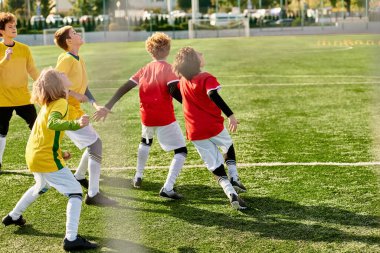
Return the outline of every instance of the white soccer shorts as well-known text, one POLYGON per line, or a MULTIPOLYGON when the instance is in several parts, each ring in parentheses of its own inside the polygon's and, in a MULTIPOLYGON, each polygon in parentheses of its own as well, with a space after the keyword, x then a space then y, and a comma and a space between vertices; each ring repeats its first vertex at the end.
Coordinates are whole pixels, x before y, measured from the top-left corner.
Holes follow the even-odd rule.
POLYGON ((92 126, 91 124, 89 125, 84 127, 78 130, 74 131, 65 131, 65 133, 73 142, 80 150, 93 144, 99 137, 99 136, 96 131, 92 126))
POLYGON ((69 194, 78 193, 82 193, 82 188, 79 182, 75 178, 72 172, 67 168, 66 167, 54 172, 45 173, 33 172, 36 183, 34 186, 34 190, 33 194, 36 195, 42 190, 45 191, 51 187, 55 188, 59 192, 64 195, 68 196, 69 194))
POLYGON ((199 154, 206 165, 209 171, 213 172, 217 168, 223 164, 224 164, 224 158, 222 154, 227 153, 228 150, 233 143, 233 141, 225 127, 222 132, 215 136, 209 139, 192 141, 199 154), (219 148, 222 150, 222 153, 220 151, 219 148))
POLYGON ((142 125, 142 137, 148 140, 153 138, 155 133, 156 133, 158 141, 162 149, 167 152, 170 151, 186 146, 184 137, 182 133, 181 129, 177 121, 165 126, 149 127, 142 125))

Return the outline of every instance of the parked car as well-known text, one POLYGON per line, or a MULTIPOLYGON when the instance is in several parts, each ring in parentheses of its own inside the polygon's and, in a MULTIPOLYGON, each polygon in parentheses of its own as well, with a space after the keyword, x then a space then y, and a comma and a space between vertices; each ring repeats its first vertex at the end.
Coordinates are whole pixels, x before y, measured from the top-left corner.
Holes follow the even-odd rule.
POLYGON ((274 22, 275 25, 286 26, 291 26, 291 25, 293 21, 294 20, 290 18, 286 18, 284 19, 280 19, 274 22))
POLYGON ((95 22, 106 23, 106 24, 110 22, 110 18, 109 15, 97 15, 99 16, 95 17, 95 22))
POLYGON ((71 25, 73 23, 77 23, 79 19, 77 17, 73 16, 67 16, 63 18, 63 23, 67 25, 71 25))
POLYGON ((33 27, 34 25, 39 23, 40 22, 45 22, 45 18, 41 15, 35 15, 31 17, 30 22, 33 27))
POLYGON ((91 21, 94 20, 93 16, 89 15, 83 15, 85 16, 81 16, 79 20, 80 20, 80 23, 86 23, 91 21))
POLYGON ((63 18, 60 15, 56 14, 49 14, 46 18, 46 23, 49 24, 54 24, 52 25, 58 24, 63 22, 63 18))

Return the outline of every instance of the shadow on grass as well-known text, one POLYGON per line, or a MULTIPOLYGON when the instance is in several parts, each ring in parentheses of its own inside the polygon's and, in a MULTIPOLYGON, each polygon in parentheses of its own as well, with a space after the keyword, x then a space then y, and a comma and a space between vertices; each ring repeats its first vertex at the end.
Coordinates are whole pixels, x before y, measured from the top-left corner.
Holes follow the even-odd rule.
POLYGON ((13 175, 20 175, 29 177, 33 177, 33 174, 29 171, 28 170, 22 171, 17 171, 7 170, 3 170, 2 172, 1 170, 0 176, 13 175))
MULTIPOLYGON (((182 185, 178 188, 179 192, 185 195, 185 199, 178 201, 148 201, 160 205, 164 205, 170 208, 170 211, 156 209, 140 208, 135 208, 127 206, 122 208, 145 212, 150 212, 167 214, 190 223, 208 227, 218 226, 222 228, 233 229, 241 231, 248 231, 259 234, 263 237, 274 238, 282 240, 296 240, 333 242, 350 241, 356 241, 371 244, 379 244, 380 237, 367 235, 363 236, 345 232, 333 227, 334 225, 356 226, 363 230, 373 228, 378 229, 380 225, 380 217, 369 215, 365 215, 359 214, 339 208, 320 205, 312 206, 301 205, 295 202, 268 197, 251 197, 244 194, 241 195, 250 207, 237 216, 196 208, 197 204, 208 205, 216 205, 220 204, 220 208, 228 208, 228 201, 223 192, 219 187, 212 187, 196 185, 182 185)), ((156 192, 159 188, 157 184, 153 183, 149 183, 144 186, 144 191, 152 191, 156 192)), ((135 201, 139 201, 137 197, 135 201)))
MULTIPOLYGON (((145 253, 160 253, 164 251, 162 251, 144 246, 140 244, 125 240, 116 239, 112 238, 104 238, 82 235, 86 238, 99 244, 101 246, 97 249, 88 251, 85 252, 124 252, 145 253)), ((14 233, 18 235, 29 235, 42 237, 47 238, 60 238, 64 239, 64 233, 51 233, 37 230, 30 224, 18 228, 14 233)))

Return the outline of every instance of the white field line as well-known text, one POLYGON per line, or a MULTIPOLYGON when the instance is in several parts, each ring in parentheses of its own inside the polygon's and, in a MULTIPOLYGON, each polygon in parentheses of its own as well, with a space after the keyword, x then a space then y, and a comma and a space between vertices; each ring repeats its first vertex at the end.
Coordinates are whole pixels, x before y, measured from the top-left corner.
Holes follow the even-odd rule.
MULTIPOLYGON (((262 87, 283 86, 307 86, 328 85, 343 85, 366 84, 380 84, 380 80, 378 81, 373 81, 351 82, 353 81, 347 82, 327 82, 329 83, 323 82, 306 82, 302 83, 298 82, 290 83, 251 83, 233 84, 225 85, 221 86, 224 88, 235 87, 244 87, 251 86, 262 87)), ((115 90, 119 88, 117 87, 94 87, 90 89, 93 90, 115 90)))
MULTIPOLYGON (((261 167, 278 167, 301 166, 305 167, 322 166, 349 167, 355 167, 376 166, 380 166, 380 161, 375 161, 373 162, 316 162, 270 162, 248 163, 238 163, 237 166, 238 168, 261 167)), ((128 170, 135 170, 136 166, 127 166, 125 167, 116 167, 102 168, 102 170, 115 170, 119 171, 128 170)), ((206 168, 205 165, 196 164, 194 165, 186 165, 182 168, 188 169, 195 168, 206 168)), ((169 165, 165 166, 146 166, 145 169, 168 169, 169 165)), ((2 170, 5 172, 17 172, 21 173, 24 172, 28 172, 27 168, 22 170, 2 170)))

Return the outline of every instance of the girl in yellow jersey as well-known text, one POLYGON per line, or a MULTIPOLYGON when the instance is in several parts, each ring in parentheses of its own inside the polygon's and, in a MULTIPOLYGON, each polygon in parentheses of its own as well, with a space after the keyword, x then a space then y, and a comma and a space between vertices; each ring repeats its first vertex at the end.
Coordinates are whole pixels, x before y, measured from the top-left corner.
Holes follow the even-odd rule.
POLYGON ((67 98, 68 88, 71 84, 67 77, 53 69, 49 68, 42 71, 41 75, 34 84, 31 101, 40 105, 41 109, 34 125, 26 147, 26 159, 29 170, 33 173, 36 182, 22 197, 11 212, 3 218, 2 223, 6 226, 13 224, 23 226, 26 222, 22 215, 26 208, 30 205, 42 194, 47 191, 48 188, 53 187, 69 198, 67 209, 66 234, 63 244, 64 250, 72 250, 96 248, 97 245, 88 241, 77 234, 81 209, 82 199, 82 191, 81 186, 70 171, 65 165, 60 145, 65 130, 78 130, 88 125, 89 121, 88 116, 84 115, 77 120, 68 120, 68 105, 67 98))
POLYGON ((13 14, 9 13, 0 12, 0 37, 2 37, 2 41, 0 44, 0 170, 2 165, 2 160, 6 143, 6 137, 8 132, 10 120, 14 111, 26 121, 26 122, 31 130, 37 115, 35 107, 30 102, 30 93, 28 89, 28 75, 32 77, 35 81, 38 77, 39 73, 35 66, 34 61, 28 46, 13 39, 17 36, 16 18, 13 14))
MULTIPOLYGON (((79 56, 79 50, 83 42, 81 36, 70 26, 66 26, 57 30, 55 34, 55 43, 65 51, 58 58, 56 69, 61 72, 66 74, 72 85, 69 90, 69 96, 68 100, 69 108, 69 119, 74 120, 80 118, 84 113, 79 103, 89 101, 94 106, 97 111, 105 108, 98 105, 88 88, 88 81, 86 67, 83 58, 79 56)), ((85 203, 89 205, 110 206, 117 204, 117 202, 100 193, 99 186, 99 181, 101 169, 102 153, 102 141, 92 125, 88 125, 82 129, 75 131, 66 131, 66 134, 80 150, 86 148, 83 154, 79 165, 74 175, 81 185, 88 189, 85 199, 85 203), (88 169, 89 173, 89 181, 84 177, 88 169)))

